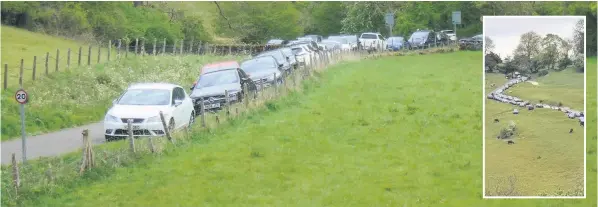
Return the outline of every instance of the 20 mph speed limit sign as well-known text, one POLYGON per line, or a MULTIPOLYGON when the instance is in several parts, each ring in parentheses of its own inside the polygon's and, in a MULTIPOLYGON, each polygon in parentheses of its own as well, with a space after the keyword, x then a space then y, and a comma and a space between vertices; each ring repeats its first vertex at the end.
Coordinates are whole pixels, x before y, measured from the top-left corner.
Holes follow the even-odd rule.
POLYGON ((18 103, 22 104, 26 104, 28 101, 28 95, 26 91, 22 89, 19 89, 15 94, 15 98, 18 103))

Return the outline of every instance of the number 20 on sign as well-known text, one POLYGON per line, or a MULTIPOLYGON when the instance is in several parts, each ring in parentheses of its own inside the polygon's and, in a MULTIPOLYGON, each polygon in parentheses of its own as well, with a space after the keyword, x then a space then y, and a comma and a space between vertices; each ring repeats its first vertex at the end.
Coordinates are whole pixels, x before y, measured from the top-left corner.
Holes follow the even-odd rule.
POLYGON ((15 98, 18 103, 22 104, 26 104, 28 101, 28 95, 26 91, 22 89, 18 90, 15 94, 15 98))

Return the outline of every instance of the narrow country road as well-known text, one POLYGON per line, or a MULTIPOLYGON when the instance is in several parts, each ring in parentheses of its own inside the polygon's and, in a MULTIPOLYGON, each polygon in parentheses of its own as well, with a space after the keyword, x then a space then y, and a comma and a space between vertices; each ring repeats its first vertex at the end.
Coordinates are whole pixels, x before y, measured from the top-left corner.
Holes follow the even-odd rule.
MULTIPOLYGON (((55 156, 72 152, 82 147, 82 130, 87 129, 89 130, 89 136, 93 145, 104 143, 105 141, 103 131, 103 126, 102 122, 100 122, 73 128, 65 129, 60 131, 34 136, 30 136, 26 138, 27 150, 27 161, 41 157, 55 156)), ((22 161, 22 139, 14 139, 16 140, 4 141, 1 144, 1 164, 9 164, 11 161, 11 154, 14 153, 18 162, 22 161)))

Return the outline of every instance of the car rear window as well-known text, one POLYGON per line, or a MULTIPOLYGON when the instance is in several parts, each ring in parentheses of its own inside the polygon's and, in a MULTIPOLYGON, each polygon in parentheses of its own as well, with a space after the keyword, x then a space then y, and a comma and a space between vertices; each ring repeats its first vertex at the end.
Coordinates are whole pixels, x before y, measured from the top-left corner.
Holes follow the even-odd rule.
POLYGON ((373 34, 362 34, 361 37, 363 39, 377 39, 377 35, 373 34))

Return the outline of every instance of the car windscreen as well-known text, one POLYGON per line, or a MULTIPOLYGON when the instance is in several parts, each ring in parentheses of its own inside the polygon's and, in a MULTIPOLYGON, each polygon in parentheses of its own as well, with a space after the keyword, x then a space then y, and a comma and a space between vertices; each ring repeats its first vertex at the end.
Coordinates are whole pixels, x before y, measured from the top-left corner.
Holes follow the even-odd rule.
POLYGON ((282 51, 285 56, 293 58, 294 56, 294 55, 291 49, 289 48, 281 48, 280 50, 282 51))
POLYGON ((170 105, 170 90, 162 89, 130 89, 125 92, 117 102, 118 105, 170 105))
POLYGON ((377 35, 373 34, 362 34, 361 37, 363 39, 377 39, 377 35))
POLYGON ((281 52, 279 51, 275 51, 271 52, 265 53, 259 55, 258 57, 262 56, 266 56, 270 55, 274 57, 278 62, 282 63, 286 61, 286 60, 285 56, 284 58, 281 52))
POLYGON ((238 73, 236 70, 222 70, 224 71, 220 71, 208 73, 201 75, 198 82, 195 88, 199 88, 215 86, 220 85, 237 83, 239 82, 238 73))
POLYGON ((276 63, 274 59, 270 57, 263 57, 261 58, 253 59, 243 62, 241 65, 242 70, 246 72, 247 73, 253 73, 266 69, 275 69, 276 67, 276 63))
POLYGON ((304 50, 300 47, 294 47, 291 49, 294 54, 296 55, 302 52, 304 50))

